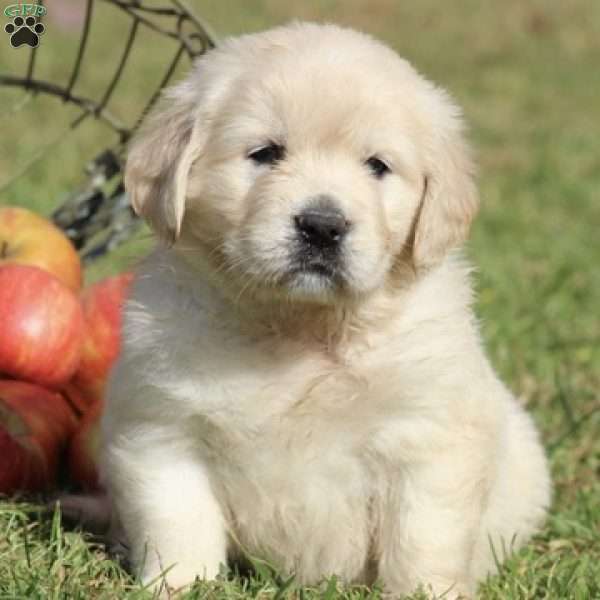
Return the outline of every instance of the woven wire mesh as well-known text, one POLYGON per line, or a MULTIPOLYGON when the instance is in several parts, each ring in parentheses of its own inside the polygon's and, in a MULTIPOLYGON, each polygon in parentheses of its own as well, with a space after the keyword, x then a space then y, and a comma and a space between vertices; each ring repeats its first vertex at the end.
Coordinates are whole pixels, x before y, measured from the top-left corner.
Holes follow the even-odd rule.
MULTIPOLYGON (((25 74, 0 74, 0 86, 16 87, 31 95, 43 94, 60 98, 64 104, 77 107, 78 113, 68 126, 72 131, 89 119, 99 120, 117 136, 117 144, 111 135, 111 143, 85 166, 85 182, 68 196, 52 214, 54 222, 64 230, 81 253, 84 261, 89 262, 113 249, 133 235, 139 223, 131 209, 123 187, 122 170, 125 145, 149 109, 157 100, 161 91, 170 81, 183 59, 192 60, 215 45, 215 38, 207 27, 182 0, 86 0, 79 41, 73 56, 66 58, 73 62, 65 81, 58 82, 36 77, 36 60, 40 45, 30 49, 25 74), (137 40, 144 29, 148 29, 175 42, 175 50, 166 67, 158 84, 133 120, 127 122, 109 109, 109 103, 123 77, 137 40), (98 3, 114 6, 120 17, 129 19, 128 33, 122 41, 122 51, 116 64, 105 67, 113 72, 103 90, 92 97, 74 91, 86 65, 86 53, 91 35, 91 26, 98 3)), ((37 4, 43 6, 43 0, 38 0, 37 4)))

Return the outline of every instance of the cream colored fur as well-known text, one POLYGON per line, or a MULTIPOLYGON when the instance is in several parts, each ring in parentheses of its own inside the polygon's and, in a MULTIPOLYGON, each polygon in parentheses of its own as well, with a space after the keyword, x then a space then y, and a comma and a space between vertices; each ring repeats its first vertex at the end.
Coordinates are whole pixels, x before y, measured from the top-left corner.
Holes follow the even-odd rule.
POLYGON ((171 566, 166 579, 175 587, 218 575, 220 565, 244 550, 311 584, 334 573, 347 582, 381 582, 390 594, 399 595, 422 585, 440 594, 472 596, 477 581, 495 569, 491 543, 498 555, 525 542, 543 520, 551 492, 546 461, 534 425, 488 364, 473 313, 469 268, 457 249, 465 238, 478 202, 459 112, 446 93, 425 80, 391 50, 367 36, 331 25, 297 24, 230 40, 198 61, 188 78, 168 92, 131 147, 125 182, 136 209, 147 218, 163 242, 140 267, 126 312, 122 355, 113 373, 103 426, 105 482, 143 580, 149 581, 171 566), (344 244, 344 280, 336 286, 316 275, 288 276, 294 217, 312 197, 330 196, 352 225, 344 244), (286 147, 285 159, 273 166, 256 164, 247 154, 270 141, 286 147), (385 160, 392 172, 378 179, 364 163, 371 155, 385 160))

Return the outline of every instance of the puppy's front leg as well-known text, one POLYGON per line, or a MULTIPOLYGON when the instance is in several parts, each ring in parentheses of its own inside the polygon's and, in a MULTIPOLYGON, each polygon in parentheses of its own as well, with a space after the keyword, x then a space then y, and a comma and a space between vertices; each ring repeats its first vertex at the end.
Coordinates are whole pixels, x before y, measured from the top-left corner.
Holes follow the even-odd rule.
POLYGON ((105 452, 105 461, 107 484, 130 545, 132 562, 143 582, 148 583, 158 578, 167 570, 165 577, 169 586, 176 588, 192 583, 196 577, 214 579, 225 562, 227 537, 222 511, 213 493, 204 465, 187 451, 177 447, 176 443, 162 445, 155 443, 149 448, 133 441, 133 436, 120 436, 118 441, 109 442, 105 452))
POLYGON ((470 576, 470 565, 480 524, 487 484, 487 466, 475 449, 448 450, 437 456, 430 456, 421 463, 405 465, 383 510, 379 573, 380 580, 389 592, 401 595, 411 593, 420 585, 445 598, 470 598, 474 593, 474 583, 470 576))

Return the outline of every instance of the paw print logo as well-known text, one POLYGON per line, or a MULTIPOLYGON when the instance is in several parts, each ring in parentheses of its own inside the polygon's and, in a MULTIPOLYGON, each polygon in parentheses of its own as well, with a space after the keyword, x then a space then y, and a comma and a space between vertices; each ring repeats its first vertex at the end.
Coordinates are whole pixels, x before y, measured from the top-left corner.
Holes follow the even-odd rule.
POLYGON ((33 48, 37 46, 39 42, 39 36, 44 33, 46 27, 41 23, 36 23, 35 17, 29 16, 24 19, 20 16, 16 16, 11 22, 5 25, 5 32, 10 35, 10 43, 15 48, 25 44, 33 48))

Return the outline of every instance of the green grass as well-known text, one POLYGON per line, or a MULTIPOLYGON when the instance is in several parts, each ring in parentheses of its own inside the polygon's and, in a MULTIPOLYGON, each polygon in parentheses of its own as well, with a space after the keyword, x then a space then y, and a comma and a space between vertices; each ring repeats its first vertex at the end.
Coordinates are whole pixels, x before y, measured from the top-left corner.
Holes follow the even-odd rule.
MULTIPOLYGON (((600 599, 600 203, 600 3, 587 0, 507 1, 487 4, 477 0, 402 2, 391 0, 333 0, 292 2, 232 0, 226 3, 194 3, 199 13, 221 34, 255 30, 296 17, 337 21, 364 29, 389 42, 433 79, 450 89, 464 108, 480 163, 481 214, 475 224, 468 252, 477 267, 478 310, 484 337, 495 367, 537 419, 551 460, 555 489, 553 506, 546 527, 529 545, 503 565, 500 575, 481 585, 482 599, 600 599)), ((79 532, 64 532, 58 520, 41 516, 33 506, 9 500, 0 504, 0 598, 151 598, 95 545, 86 543, 79 532)), ((18 203, 47 213, 78 183, 83 162, 113 140, 101 126, 90 121, 72 135, 64 135, 67 112, 56 100, 36 98, 15 109, 20 94, 0 90, 0 202, 18 203), (42 145, 57 138, 61 141, 23 176, 14 176, 42 145)), ((344 590, 333 580, 314 590, 299 590, 262 565, 250 580, 232 576, 217 584, 198 585, 189 598, 370 597, 363 589, 344 590)), ((121 51, 115 40, 124 29, 105 9, 97 12, 83 90, 98 87, 121 51)), ((139 53, 140 66, 130 72, 113 110, 125 118, 133 115, 146 96, 150 79, 167 56, 149 39, 139 53)), ((38 54, 40 71, 64 79, 66 56, 77 38, 50 25, 38 54)), ((143 243, 125 249, 88 271, 89 280, 122 267, 143 247, 143 243)), ((23 72, 23 54, 11 49, 6 43, 0 55, 0 72, 23 72)))

